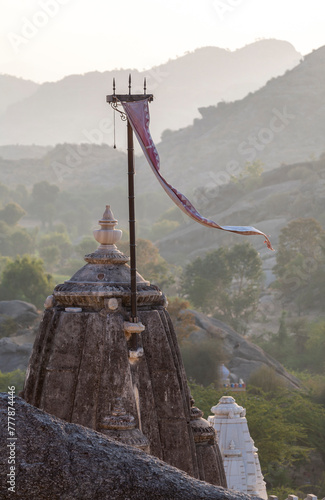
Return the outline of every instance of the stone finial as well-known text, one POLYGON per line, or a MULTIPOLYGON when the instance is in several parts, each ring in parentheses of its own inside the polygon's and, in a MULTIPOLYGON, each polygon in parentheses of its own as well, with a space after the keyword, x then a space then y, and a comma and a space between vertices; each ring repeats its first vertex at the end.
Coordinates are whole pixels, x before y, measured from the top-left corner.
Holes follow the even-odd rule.
POLYGON ((124 255, 117 249, 116 244, 122 237, 122 231, 114 228, 118 222, 113 213, 109 205, 106 205, 106 208, 101 219, 98 222, 100 226, 100 229, 94 229, 93 234, 95 239, 100 244, 97 250, 91 254, 85 256, 85 261, 91 263, 103 263, 124 264, 129 261, 129 258, 124 255))
POLYGON ((106 205, 106 208, 102 217, 99 222, 101 229, 97 229, 92 232, 97 242, 103 245, 114 245, 121 239, 122 235, 122 231, 114 228, 116 227, 118 221, 114 217, 113 213, 110 207, 110 205, 106 205))

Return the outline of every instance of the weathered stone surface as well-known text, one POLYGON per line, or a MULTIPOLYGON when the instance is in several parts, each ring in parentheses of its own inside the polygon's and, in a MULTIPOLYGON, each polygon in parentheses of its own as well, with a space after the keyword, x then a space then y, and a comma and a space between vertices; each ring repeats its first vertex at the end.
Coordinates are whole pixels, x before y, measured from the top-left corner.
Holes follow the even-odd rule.
POLYGON ((76 424, 67 423, 34 407, 17 397, 15 401, 16 417, 16 493, 9 492, 6 486, 8 467, 6 458, 8 454, 7 441, 7 394, 0 394, 0 454, 4 459, 0 463, 1 499, 6 500, 13 498, 20 500, 180 500, 250 500, 258 498, 211 485, 194 479, 186 474, 143 452, 109 439, 101 434, 76 424))
POLYGON ((227 487, 227 482, 224 470, 223 463, 217 440, 216 432, 214 430, 207 420, 203 419, 203 412, 193 404, 195 400, 191 399, 191 426, 194 438, 198 463, 200 479, 216 485, 227 487))
POLYGON ((35 344, 27 373, 23 395, 26 401, 62 419, 89 427, 102 432, 104 422, 110 416, 117 398, 122 398, 122 404, 126 411, 135 418, 136 425, 149 440, 151 453, 168 463, 185 471, 195 477, 199 477, 197 457, 190 422, 189 391, 174 332, 168 314, 165 310, 139 310, 139 318, 145 328, 138 340, 143 348, 143 356, 134 363, 130 363, 128 343, 124 331, 124 318, 119 310, 108 314, 104 309, 101 313, 95 311, 67 312, 54 307, 45 311, 35 344))

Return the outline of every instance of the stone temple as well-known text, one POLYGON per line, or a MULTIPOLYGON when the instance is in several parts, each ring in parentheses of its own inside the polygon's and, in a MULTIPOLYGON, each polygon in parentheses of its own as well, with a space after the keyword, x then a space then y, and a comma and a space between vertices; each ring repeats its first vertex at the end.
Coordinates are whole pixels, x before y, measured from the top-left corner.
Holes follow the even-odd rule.
POLYGON ((216 485, 227 487, 222 460, 214 429, 202 416, 202 412, 195 407, 190 395, 175 332, 166 307, 166 299, 161 290, 137 274, 137 301, 138 315, 137 322, 130 322, 130 268, 127 263, 129 259, 120 252, 115 245, 121 237, 121 231, 114 228, 118 223, 108 205, 99 223, 101 228, 94 231, 95 238, 100 245, 94 253, 85 256, 86 264, 69 280, 55 287, 53 294, 46 300, 44 314, 34 346, 26 376, 23 395, 27 402, 66 421, 80 424, 100 432, 114 439, 141 449, 188 473, 192 476, 216 485))

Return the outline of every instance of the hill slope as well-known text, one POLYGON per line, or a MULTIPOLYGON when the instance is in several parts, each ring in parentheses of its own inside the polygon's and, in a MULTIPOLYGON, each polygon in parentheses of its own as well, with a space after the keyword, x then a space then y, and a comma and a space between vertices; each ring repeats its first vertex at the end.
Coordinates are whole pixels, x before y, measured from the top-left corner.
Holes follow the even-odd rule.
POLYGON ((26 99, 36 92, 40 85, 31 81, 22 79, 7 75, 0 75, 0 114, 4 113, 12 104, 17 103, 26 99))
MULTIPOLYGON (((53 145, 64 142, 83 143, 81 142, 113 143, 112 124, 112 113, 105 101, 105 95, 111 93, 113 76, 116 77, 117 87, 122 93, 127 91, 128 72, 133 74, 133 91, 142 93, 143 77, 147 76, 148 92, 153 92, 155 97, 155 121, 153 125, 153 134, 157 141, 164 129, 177 129, 191 123, 195 117, 199 117, 198 107, 211 105, 223 99, 230 100, 239 99, 264 85, 269 78, 282 74, 285 70, 297 65, 301 56, 288 42, 273 40, 262 40, 232 52, 214 47, 202 48, 144 72, 134 70, 115 70, 102 73, 93 72, 82 75, 71 75, 57 82, 41 84, 32 95, 20 97, 0 117, 0 125, 3 130, 0 144, 24 144, 53 145)), ((124 146, 124 129, 120 144, 124 146)))
MULTIPOLYGON (((325 197, 325 155, 318 161, 306 162, 283 166, 263 174, 258 185, 247 190, 240 184, 231 183, 208 191, 203 188, 196 191, 195 196, 196 205, 200 207, 202 215, 211 218, 221 225, 252 225, 269 235, 273 246, 276 250, 280 231, 291 220, 301 217, 314 217, 325 227, 324 201, 325 197)), ((176 210, 171 213, 169 217, 182 221, 178 229, 157 242, 162 256, 170 262, 183 265, 194 258, 220 246, 225 246, 244 241, 248 239, 260 252, 263 260, 263 268, 267 275, 267 284, 273 280, 271 269, 275 264, 275 253, 268 250, 263 242, 264 238, 259 236, 246 237, 207 228, 192 221, 184 215, 180 218, 176 210)))
POLYGON ((246 162, 252 162, 258 159, 263 162, 265 171, 272 169, 283 163, 293 163, 317 157, 325 151, 325 87, 323 83, 325 79, 325 46, 308 55, 300 64, 282 76, 270 80, 264 87, 240 100, 199 109, 203 118, 194 122, 193 126, 168 134, 164 134, 163 139, 158 148, 160 154, 162 172, 170 182, 186 192, 198 186, 214 186, 227 182, 232 175, 238 176, 246 162))

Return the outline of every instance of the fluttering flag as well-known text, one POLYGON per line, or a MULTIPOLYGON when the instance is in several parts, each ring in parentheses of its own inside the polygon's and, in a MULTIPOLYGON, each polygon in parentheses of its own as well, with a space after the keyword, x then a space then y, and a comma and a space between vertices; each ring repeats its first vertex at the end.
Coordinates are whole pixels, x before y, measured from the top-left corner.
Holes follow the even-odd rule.
POLYGON ((211 227, 225 231, 246 235, 261 235, 265 237, 265 242, 268 248, 273 250, 271 243, 267 235, 255 228, 250 226, 222 226, 211 220, 203 217, 186 197, 166 181, 160 172, 160 162, 158 153, 151 136, 149 128, 150 121, 148 99, 144 99, 140 101, 128 102, 121 101, 122 105, 135 134, 153 172, 163 188, 168 195, 174 202, 184 213, 197 222, 207 227, 211 227))

